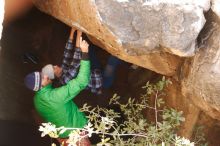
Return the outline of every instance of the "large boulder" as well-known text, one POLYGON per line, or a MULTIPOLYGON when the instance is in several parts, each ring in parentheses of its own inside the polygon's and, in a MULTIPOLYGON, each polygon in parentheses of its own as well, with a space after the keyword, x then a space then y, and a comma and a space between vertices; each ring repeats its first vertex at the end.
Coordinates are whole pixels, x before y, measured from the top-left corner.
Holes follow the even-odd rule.
POLYGON ((211 7, 214 12, 218 15, 219 18, 220 16, 220 0, 212 0, 212 6, 211 7))
POLYGON ((205 22, 203 14, 203 9, 200 5, 196 3, 192 3, 185 1, 166 1, 162 0, 154 1, 118 1, 110 0, 106 1, 100 0, 95 0, 95 4, 98 12, 101 18, 103 24, 107 26, 114 35, 118 38, 122 45, 129 55, 136 55, 152 53, 161 49, 160 46, 162 46, 163 50, 170 52, 173 54, 181 56, 192 56, 195 51, 195 40, 197 37, 205 22))
POLYGON ((199 38, 199 43, 200 51, 191 59, 186 61, 183 73, 184 79, 182 83, 183 87, 182 90, 185 97, 189 97, 194 103, 204 111, 213 117, 213 118, 220 119, 220 96, 219 98, 220 92, 220 22, 218 18, 214 13, 210 12, 209 19, 209 21, 204 28, 199 38))
MULTIPOLYGON (((186 103, 193 103, 212 117, 220 120, 220 101, 218 97, 220 84, 220 62, 219 60, 220 56, 219 49, 220 40, 219 17, 217 16, 219 13, 218 5, 220 0, 212 0, 210 5, 210 0, 149 0, 145 1, 141 0, 62 0, 34 0, 35 5, 41 10, 55 17, 65 23, 81 30, 88 34, 93 42, 115 56, 127 61, 164 75, 172 76, 177 82, 177 84, 181 84, 177 91, 181 98, 187 98, 186 103), (208 10, 211 15, 206 17, 207 22, 202 32, 200 32, 206 21, 202 14, 208 10), (197 44, 198 34, 200 39, 199 44, 197 44), (182 57, 190 57, 188 60, 182 57), (213 11, 209 10, 211 6, 213 11)), ((186 110, 191 110, 189 105, 186 110)), ((198 114, 200 110, 194 113, 198 114)))
POLYGON ((93 37, 93 42, 102 47, 110 53, 122 59, 165 75, 174 75, 182 60, 178 56, 192 56, 195 52, 196 48, 195 45, 195 41, 205 22, 203 11, 209 9, 209 5, 207 7, 205 4, 209 3, 209 0, 205 0, 201 2, 197 3, 193 1, 180 1, 176 2, 160 0, 156 1, 147 1, 145 2, 139 0, 135 1, 95 0, 96 1, 88 0, 46 0, 48 1, 40 0, 34 0, 35 5, 40 9, 64 22, 70 26, 77 27, 93 37))

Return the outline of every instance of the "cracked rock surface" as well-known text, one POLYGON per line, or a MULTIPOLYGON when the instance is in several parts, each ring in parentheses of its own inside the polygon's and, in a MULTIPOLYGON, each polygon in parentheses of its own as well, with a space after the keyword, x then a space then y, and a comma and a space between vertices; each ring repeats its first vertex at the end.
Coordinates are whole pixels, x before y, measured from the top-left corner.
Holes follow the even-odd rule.
MULTIPOLYGON (((200 40, 200 51, 198 52, 187 66, 190 68, 189 72, 185 76, 185 80, 183 80, 183 93, 184 93, 192 99, 197 106, 198 106, 206 112, 213 117, 217 119, 220 119, 220 100, 219 96, 220 92, 220 40, 220 25, 219 21, 215 15, 215 18, 210 20, 206 25, 201 33, 200 40)), ((214 16, 209 16, 209 18, 210 18, 214 16)))
POLYGON ((203 14, 203 9, 199 5, 193 4, 176 3, 164 2, 162 1, 157 4, 152 5, 153 1, 146 2, 142 1, 131 1, 122 3, 112 0, 105 1, 101 0, 95 0, 95 3, 103 24, 107 26, 118 38, 129 55, 135 55, 146 54, 160 50, 160 45, 165 50, 173 54, 181 56, 192 56, 195 51, 195 40, 197 37, 205 22, 203 14))

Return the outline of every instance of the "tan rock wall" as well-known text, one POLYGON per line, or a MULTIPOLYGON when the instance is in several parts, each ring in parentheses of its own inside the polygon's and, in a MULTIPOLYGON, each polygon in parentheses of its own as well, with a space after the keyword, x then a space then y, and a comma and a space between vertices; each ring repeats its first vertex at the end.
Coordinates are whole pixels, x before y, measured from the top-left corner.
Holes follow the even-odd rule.
POLYGON ((184 94, 186 98, 190 98, 194 103, 196 105, 204 111, 209 115, 216 119, 220 119, 220 97, 219 99, 220 91, 220 24, 218 19, 216 15, 210 11, 208 16, 210 21, 206 25, 201 33, 199 42, 200 51, 191 59, 185 62, 185 66, 183 67, 185 71, 183 71, 182 89, 182 93, 184 94))
POLYGON ((76 27, 80 29, 94 38, 93 41, 94 42, 110 53, 116 56, 125 61, 130 62, 149 69, 161 74, 167 75, 171 75, 175 74, 177 69, 181 62, 180 58, 174 55, 167 53, 160 52, 158 53, 151 53, 143 55, 129 55, 123 47, 121 43, 117 37, 107 28, 102 23, 98 13, 96 7, 92 1, 86 0, 46 0, 48 1, 40 0, 34 0, 35 5, 41 10, 46 13, 53 16, 58 19, 70 26, 76 27))

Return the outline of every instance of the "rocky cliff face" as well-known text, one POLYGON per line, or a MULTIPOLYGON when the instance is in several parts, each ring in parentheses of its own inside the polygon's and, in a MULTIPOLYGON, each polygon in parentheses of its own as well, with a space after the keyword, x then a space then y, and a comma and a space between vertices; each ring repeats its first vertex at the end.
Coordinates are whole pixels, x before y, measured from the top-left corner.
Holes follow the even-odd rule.
POLYGON ((172 76, 179 85, 177 92, 180 98, 186 98, 189 105, 184 111, 190 111, 191 101, 201 110, 205 111, 209 115, 214 118, 220 120, 220 100, 218 95, 220 94, 220 56, 220 50, 219 46, 220 36, 219 19, 220 15, 219 8, 220 0, 183 0, 179 1, 167 0, 46 0, 34 0, 35 5, 41 10, 55 17, 70 26, 73 26, 89 34, 92 41, 110 53, 124 60, 149 69, 158 73, 165 75, 172 76), (204 13, 208 13, 205 19, 204 13), (198 35, 199 38, 197 43, 198 35))
MULTIPOLYGON (((105 50, 122 59, 157 72, 164 75, 176 75, 182 79, 182 91, 185 96, 190 98, 202 109, 209 113, 213 117, 220 119, 219 113, 220 109, 218 96, 220 84, 218 80, 220 74, 219 59, 219 28, 218 17, 207 19, 209 21, 204 29, 203 34, 198 45, 196 40, 205 23, 204 12, 210 9, 210 1, 206 0, 200 1, 177 1, 175 2, 167 0, 155 1, 143 1, 139 0, 133 1, 107 0, 109 1, 97 0, 93 1, 85 0, 74 1, 68 0, 50 0, 46 1, 40 0, 35 0, 35 4, 43 11, 57 18, 71 26, 74 26, 89 34, 94 42, 104 48, 105 50), (192 57, 191 61, 186 58, 184 67, 181 66, 182 58, 176 56, 192 57), (177 72, 178 69, 182 69, 177 72)), ((218 1, 212 1, 212 10, 219 14, 217 7, 219 5, 218 1)), ((210 12, 212 16, 215 13, 210 12)))
POLYGON ((212 0, 211 3, 212 1, 212 6, 211 7, 214 12, 218 15, 219 18, 220 16, 220 8, 219 10, 220 4, 220 0, 212 0))
POLYGON ((197 105, 206 112, 218 119, 220 119, 220 97, 219 99, 220 87, 220 24, 217 16, 210 12, 207 18, 208 22, 205 26, 199 37, 199 50, 196 54, 190 61, 185 61, 186 65, 184 69, 189 71, 184 75, 183 86, 182 90, 186 97, 191 97, 195 104, 197 105))
POLYGON ((195 51, 195 40, 204 24, 205 20, 203 14, 203 8, 196 4, 190 3, 186 3, 183 1, 176 2, 176 1, 161 2, 153 1, 129 1, 131 2, 108 0, 110 1, 96 0, 95 3, 103 24, 109 28, 112 33, 116 36, 128 55, 139 55, 146 54, 158 51, 166 51, 179 56, 192 56, 195 51))

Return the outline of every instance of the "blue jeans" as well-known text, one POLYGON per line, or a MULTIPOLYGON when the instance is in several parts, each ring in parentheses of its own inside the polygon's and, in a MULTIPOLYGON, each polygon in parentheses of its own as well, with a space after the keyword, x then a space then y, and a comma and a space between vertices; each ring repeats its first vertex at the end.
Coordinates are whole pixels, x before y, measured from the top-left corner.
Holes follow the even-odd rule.
POLYGON ((103 88, 110 88, 112 86, 115 76, 117 66, 122 63, 122 60, 121 60, 114 56, 110 56, 108 59, 107 64, 104 71, 103 80, 103 88))

